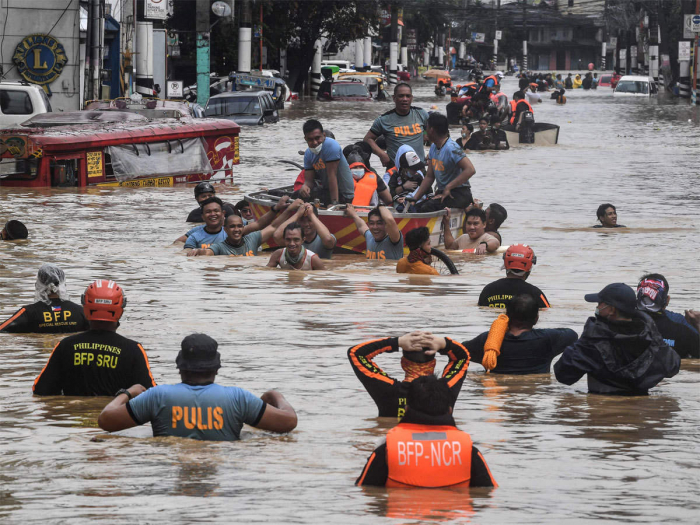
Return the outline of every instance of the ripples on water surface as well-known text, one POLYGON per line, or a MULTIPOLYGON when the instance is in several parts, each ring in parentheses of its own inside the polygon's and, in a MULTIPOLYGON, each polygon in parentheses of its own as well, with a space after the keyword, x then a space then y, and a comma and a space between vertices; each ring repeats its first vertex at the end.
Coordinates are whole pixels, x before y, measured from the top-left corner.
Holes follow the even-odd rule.
MULTIPOLYGON (((267 259, 187 258, 170 242, 187 230, 184 218, 194 206, 191 187, 149 189, 27 190, 0 188, 1 219, 18 218, 29 225, 30 242, 0 244, 0 318, 33 301, 33 283, 40 263, 51 261, 64 267, 74 301, 93 278, 115 278, 125 289, 130 302, 120 332, 143 343, 158 383, 178 382, 174 361, 182 336, 201 330, 218 339, 224 363, 218 382, 238 385, 259 394, 271 386, 283 392, 299 413, 299 428, 288 436, 273 436, 248 428, 241 443, 209 443, 149 437, 151 427, 141 427, 110 437, 96 428, 96 418, 107 399, 32 398, 31 385, 60 336, 0 334, 0 519, 99 522, 205 521, 346 523, 407 522, 432 520, 502 523, 614 520, 653 523, 698 523, 700 393, 697 361, 685 361, 679 375, 662 383, 647 399, 586 396, 585 380, 571 388, 557 383, 553 376, 503 377, 484 375, 480 365, 472 365, 454 414, 482 451, 500 487, 492 492, 473 489, 469 497, 448 490, 415 491, 354 488, 353 483, 375 443, 395 421, 375 419, 376 409, 350 369, 345 353, 353 342, 422 328, 464 340, 486 330, 494 314, 475 306, 481 287, 502 275, 498 256, 462 258, 459 277, 421 278, 395 275, 393 265, 347 256, 336 258, 329 271, 308 275, 262 269, 267 259)), ((553 148, 525 147, 470 155, 478 173, 472 178, 473 195, 487 203, 498 201, 510 214, 502 230, 504 242, 532 244, 539 258, 530 280, 544 290, 555 308, 542 313, 539 326, 581 329, 592 308, 581 296, 616 280, 633 285, 644 271, 662 271, 671 282, 672 310, 698 306, 698 113, 682 102, 613 99, 608 88, 592 92, 572 91, 565 107, 548 100, 536 108, 537 120, 561 124, 560 144, 553 148), (610 233, 590 230, 598 204, 608 201, 617 205, 619 221, 631 229, 610 233)), ((288 184, 298 174, 277 160, 300 160, 297 150, 305 148, 300 127, 306 118, 319 117, 343 145, 362 138, 374 118, 391 104, 300 103, 285 111, 279 125, 241 129, 241 160, 235 186, 220 189, 224 199, 234 201, 257 188, 288 184)), ((416 104, 425 108, 438 102, 424 83, 417 89, 416 104)), ((377 360, 387 371, 400 375, 398 357, 377 360)), ((517 86, 509 78, 505 90, 510 96, 517 86)))

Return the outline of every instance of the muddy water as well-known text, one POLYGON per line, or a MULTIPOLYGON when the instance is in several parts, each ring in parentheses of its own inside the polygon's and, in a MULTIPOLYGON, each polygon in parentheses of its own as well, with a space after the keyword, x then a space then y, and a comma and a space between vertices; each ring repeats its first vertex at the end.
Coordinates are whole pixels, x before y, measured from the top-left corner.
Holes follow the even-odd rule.
MULTIPOLYGON (((18 306, 32 301, 34 277, 41 262, 53 261, 65 268, 74 300, 91 279, 107 276, 123 284, 130 302, 120 332, 144 344, 158 383, 178 381, 174 360, 183 335, 202 330, 218 339, 224 362, 219 381, 260 393, 273 386, 284 393, 299 413, 299 428, 281 438, 247 428, 240 443, 211 443, 151 438, 148 426, 110 437, 96 428, 96 416, 108 399, 32 398, 31 385, 59 336, 0 334, 0 518, 8 523, 30 520, 93 522, 209 521, 327 523, 413 522, 429 519, 486 523, 533 523, 594 520, 663 523, 697 522, 700 509, 698 426, 700 422, 699 361, 686 361, 677 377, 662 383, 648 398, 624 399, 586 395, 585 382, 568 388, 549 376, 497 377, 472 364, 454 413, 482 451, 500 487, 494 491, 472 490, 469 496, 449 491, 410 491, 354 488, 353 483, 376 441, 395 422, 377 419, 375 407, 351 371, 344 352, 355 342, 421 328, 465 340, 486 329, 494 314, 475 306, 480 288, 501 275, 498 256, 460 257, 458 277, 419 278, 396 275, 392 264, 344 256, 333 263, 330 270, 309 275, 262 269, 267 259, 187 258, 170 242, 187 230, 184 219, 194 204, 192 188, 33 190, 0 189, 0 219, 16 217, 29 225, 31 241, 0 245, 0 318, 7 318, 18 306)), ((540 326, 580 329, 594 308, 582 296, 616 280, 634 284, 643 271, 662 271, 671 283, 672 308, 678 311, 698 305, 697 245, 700 215, 697 157, 700 134, 698 113, 672 101, 614 100, 608 88, 592 92, 571 92, 567 106, 559 107, 547 100, 536 108, 537 120, 561 124, 560 144, 553 148, 516 147, 507 152, 473 154, 473 193, 479 200, 504 204, 510 216, 502 229, 504 243, 525 242, 533 246, 539 258, 530 280, 545 291, 554 307, 541 315, 540 326), (591 231, 598 203, 613 202, 627 231, 591 231)), ((271 127, 243 129, 236 186, 221 189, 227 200, 236 200, 248 191, 290 183, 298 172, 276 161, 300 160, 301 126, 306 118, 319 117, 343 145, 362 138, 374 117, 390 105, 317 104, 309 101, 284 111, 282 122, 271 127)), ((425 84, 417 89, 417 106, 443 105, 425 84)), ((377 360, 388 372, 400 375, 397 357, 377 360)), ((505 91, 511 95, 516 82, 508 79, 505 91)))

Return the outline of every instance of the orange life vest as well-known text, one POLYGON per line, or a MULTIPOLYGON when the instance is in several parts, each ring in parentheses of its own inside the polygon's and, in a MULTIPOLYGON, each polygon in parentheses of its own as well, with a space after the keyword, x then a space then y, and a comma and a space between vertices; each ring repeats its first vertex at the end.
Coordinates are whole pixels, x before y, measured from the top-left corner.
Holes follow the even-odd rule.
POLYGON ((499 85, 499 80, 497 76, 493 75, 486 77, 483 81, 484 86, 487 80, 488 81, 490 79, 494 80, 494 87, 499 85))
POLYGON ((354 185, 354 197, 352 203, 355 206, 370 206, 372 198, 377 190, 377 176, 374 172, 367 170, 364 164, 359 162, 357 162, 350 165, 350 169, 363 167, 365 170, 365 175, 359 180, 355 180, 353 177, 354 185))
POLYGON ((418 487, 442 487, 458 485, 469 485, 471 473, 472 440, 468 434, 451 426, 442 426, 401 423, 388 432, 386 441, 387 449, 388 476, 386 486, 391 487, 413 486, 418 487))
POLYGON ((529 111, 534 114, 534 111, 532 107, 528 101, 524 99, 520 99, 522 100, 515 101, 511 101, 511 103, 512 115, 510 120, 510 124, 513 125, 515 124, 516 109, 517 105, 521 103, 525 103, 527 106, 529 111))

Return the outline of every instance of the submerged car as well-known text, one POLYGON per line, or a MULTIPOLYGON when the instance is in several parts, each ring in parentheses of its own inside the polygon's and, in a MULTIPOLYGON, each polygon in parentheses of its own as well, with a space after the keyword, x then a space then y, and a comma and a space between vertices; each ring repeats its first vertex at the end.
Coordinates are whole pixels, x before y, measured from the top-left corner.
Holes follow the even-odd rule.
POLYGON ((235 121, 238 125, 262 125, 266 123, 275 123, 279 121, 279 114, 274 101, 270 93, 266 91, 244 91, 223 93, 210 98, 204 112, 205 117, 221 118, 235 121))
POLYGON ((326 81, 321 84, 318 94, 317 99, 321 101, 371 101, 373 100, 366 85, 362 82, 356 81, 340 81, 334 82, 326 81))
POLYGON ((616 86, 613 93, 614 95, 625 96, 629 96, 646 97, 658 94, 658 89, 653 79, 648 77, 642 76, 627 75, 621 77, 616 86))

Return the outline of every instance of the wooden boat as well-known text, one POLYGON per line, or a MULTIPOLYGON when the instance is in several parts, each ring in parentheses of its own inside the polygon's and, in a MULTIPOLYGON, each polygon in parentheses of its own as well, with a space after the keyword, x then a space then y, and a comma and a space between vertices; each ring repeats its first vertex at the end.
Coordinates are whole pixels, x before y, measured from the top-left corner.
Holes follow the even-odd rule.
MULTIPOLYGON (((346 215, 344 205, 335 205, 325 209, 319 208, 319 219, 337 239, 336 252, 352 252, 363 253, 367 247, 364 237, 360 235, 352 218, 346 215)), ((442 216, 446 214, 444 210, 428 213, 397 213, 390 208, 399 228, 405 236, 408 231, 423 226, 427 227, 431 233, 430 238, 433 246, 439 246, 444 245, 444 235, 442 229, 442 216)), ((255 192, 244 197, 250 204, 256 219, 260 218, 274 206, 283 195, 291 195, 293 187, 290 186, 255 192)), ((464 210, 460 209, 451 209, 450 228, 456 238, 463 233, 464 210)), ((356 207, 359 216, 366 220, 371 207, 356 207)), ((276 246, 271 240, 269 247, 276 246)))
MULTIPOLYGON (((549 146, 558 144, 558 139, 560 127, 558 125, 545 123, 535 123, 533 126, 535 140, 533 144, 536 146, 549 146)), ((502 126, 501 130, 505 131, 508 141, 511 146, 520 146, 519 132, 515 131, 515 127, 509 124, 502 126)))

